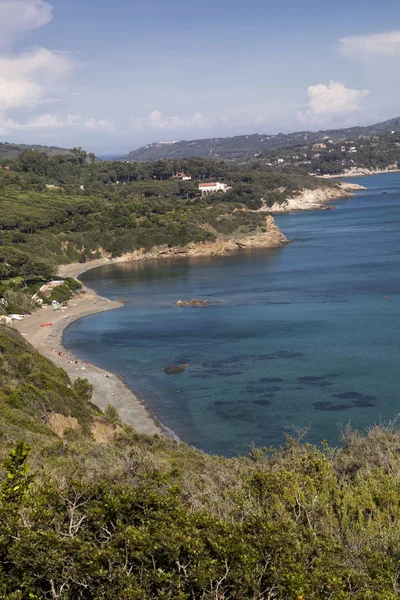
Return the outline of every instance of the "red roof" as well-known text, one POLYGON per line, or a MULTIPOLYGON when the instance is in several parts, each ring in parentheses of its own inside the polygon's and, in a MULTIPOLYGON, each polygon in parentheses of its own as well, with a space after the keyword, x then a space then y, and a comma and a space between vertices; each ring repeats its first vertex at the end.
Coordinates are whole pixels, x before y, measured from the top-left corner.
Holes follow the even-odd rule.
POLYGON ((217 184, 216 182, 213 182, 209 183, 205 183, 199 184, 199 187, 205 187, 216 186, 217 184))

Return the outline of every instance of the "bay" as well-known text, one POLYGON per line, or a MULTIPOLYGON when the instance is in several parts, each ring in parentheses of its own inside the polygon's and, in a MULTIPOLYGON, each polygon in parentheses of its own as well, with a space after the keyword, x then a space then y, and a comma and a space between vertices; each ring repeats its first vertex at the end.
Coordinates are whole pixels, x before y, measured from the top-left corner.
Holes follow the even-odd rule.
POLYGON ((348 423, 358 428, 395 418, 400 410, 399 332, 400 328, 400 173, 351 179, 370 188, 349 199, 335 202, 336 210, 289 214, 276 217, 276 223, 293 243, 281 249, 238 253, 227 257, 149 261, 104 266, 84 273, 80 279, 100 294, 113 299, 126 299, 127 303, 120 309, 87 317, 72 324, 65 332, 64 341, 67 348, 83 358, 124 377, 128 385, 138 392, 164 425, 174 431, 181 439, 206 451, 228 456, 248 452, 251 446, 277 446, 283 443, 285 434, 304 427, 309 428, 306 440, 319 444, 324 438, 331 444, 338 444, 340 427, 348 423), (208 307, 179 308, 174 305, 178 299, 207 298, 216 303, 208 307), (166 375, 163 368, 182 363, 192 364, 180 375, 166 375))

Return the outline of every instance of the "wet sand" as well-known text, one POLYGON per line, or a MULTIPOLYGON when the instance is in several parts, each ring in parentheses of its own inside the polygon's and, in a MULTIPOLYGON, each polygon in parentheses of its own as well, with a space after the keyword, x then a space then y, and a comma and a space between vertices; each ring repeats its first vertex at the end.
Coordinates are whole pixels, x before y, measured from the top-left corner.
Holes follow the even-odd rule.
MULTIPOLYGON (((74 355, 66 356, 67 352, 62 343, 63 332, 72 322, 83 317, 96 313, 119 308, 122 304, 99 296, 88 288, 84 286, 84 293, 77 296, 69 303, 69 307, 55 312, 51 306, 43 307, 21 322, 14 321, 13 326, 42 354, 64 369, 73 381, 79 377, 86 378, 93 387, 93 402, 103 410, 109 403, 117 408, 123 422, 133 426, 138 433, 153 434, 162 434, 162 428, 155 420, 139 397, 132 392, 125 384, 121 378, 90 363, 84 362, 74 355), (41 327, 50 322, 51 326, 41 327)), ((82 272, 113 261, 101 259, 90 263, 61 266, 58 273, 63 277, 77 277, 82 272)))

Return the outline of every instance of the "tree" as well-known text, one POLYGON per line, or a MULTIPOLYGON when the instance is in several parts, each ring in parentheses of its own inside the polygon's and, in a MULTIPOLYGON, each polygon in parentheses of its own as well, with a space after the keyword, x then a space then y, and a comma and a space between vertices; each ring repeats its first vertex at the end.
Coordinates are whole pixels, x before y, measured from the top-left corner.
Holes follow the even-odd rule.
POLYGON ((76 147, 72 148, 71 153, 76 157, 78 164, 82 165, 86 163, 87 155, 86 151, 85 151, 80 147, 76 147))

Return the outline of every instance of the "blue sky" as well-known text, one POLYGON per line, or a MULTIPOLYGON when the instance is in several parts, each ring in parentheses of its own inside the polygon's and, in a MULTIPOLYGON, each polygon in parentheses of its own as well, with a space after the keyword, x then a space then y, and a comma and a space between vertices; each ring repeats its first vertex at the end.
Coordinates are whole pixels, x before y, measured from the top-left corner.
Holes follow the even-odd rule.
POLYGON ((153 141, 255 133, 273 133, 364 124, 399 116, 400 2, 392 0, 318 0, 288 0, 284 2, 265 0, 204 0, 196 2, 192 0, 0 0, 0 141, 52 144, 63 146, 80 145, 101 154, 124 152, 153 141))

